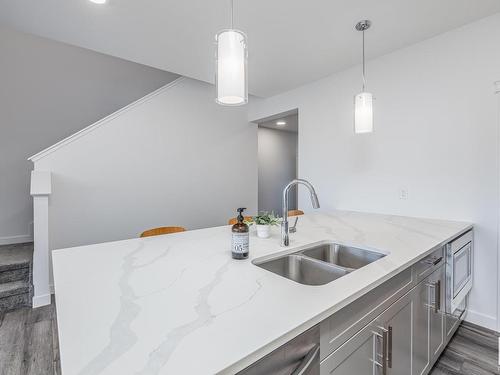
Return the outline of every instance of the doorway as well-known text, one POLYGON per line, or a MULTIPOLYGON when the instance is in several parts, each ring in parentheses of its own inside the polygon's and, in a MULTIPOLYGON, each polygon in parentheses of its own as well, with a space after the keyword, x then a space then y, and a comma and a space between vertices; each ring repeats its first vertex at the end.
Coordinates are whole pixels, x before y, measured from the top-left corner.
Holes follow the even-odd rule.
MULTIPOLYGON (((282 196, 283 188, 291 181, 297 177, 298 143, 298 111, 294 111, 280 114, 258 121, 258 212, 273 212, 278 215, 282 216, 282 196)), ((290 190, 289 201, 289 209, 297 209, 297 187, 295 186, 290 190)))

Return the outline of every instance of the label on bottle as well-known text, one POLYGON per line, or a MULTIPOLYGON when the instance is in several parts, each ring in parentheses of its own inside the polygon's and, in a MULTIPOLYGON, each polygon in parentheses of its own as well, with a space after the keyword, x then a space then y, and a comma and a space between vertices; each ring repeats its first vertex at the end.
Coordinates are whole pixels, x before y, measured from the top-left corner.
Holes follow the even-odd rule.
POLYGON ((233 253, 242 254, 247 254, 249 251, 249 233, 247 232, 245 233, 232 233, 232 251, 233 253))

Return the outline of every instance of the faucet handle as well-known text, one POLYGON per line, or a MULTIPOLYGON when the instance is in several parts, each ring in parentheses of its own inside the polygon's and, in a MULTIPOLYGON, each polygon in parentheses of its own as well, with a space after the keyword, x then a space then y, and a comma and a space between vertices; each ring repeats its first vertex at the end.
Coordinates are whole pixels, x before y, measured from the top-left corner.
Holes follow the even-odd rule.
POLYGON ((293 226, 289 228, 289 233, 295 233, 296 231, 296 227, 299 217, 297 216, 296 215, 294 224, 293 226))

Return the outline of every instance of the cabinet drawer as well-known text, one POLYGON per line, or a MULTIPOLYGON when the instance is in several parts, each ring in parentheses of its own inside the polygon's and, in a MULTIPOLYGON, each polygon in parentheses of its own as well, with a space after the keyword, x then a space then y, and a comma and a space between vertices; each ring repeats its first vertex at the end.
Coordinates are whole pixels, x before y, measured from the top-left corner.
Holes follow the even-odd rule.
POLYGON ((372 322, 334 352, 321 362, 320 367, 320 375, 372 375, 374 372, 374 362, 379 360, 375 347, 377 344, 377 335, 378 327, 372 322))
MULTIPOLYGON (((283 375, 289 375, 299 366, 313 349, 317 348, 319 340, 319 327, 317 325, 296 337, 287 343, 280 347, 245 369, 237 373, 237 375, 260 375, 264 374, 283 375)), ((316 359, 305 375, 318 375, 320 370, 319 367, 319 361, 316 359)))
POLYGON ((438 268, 444 264, 444 249, 441 247, 415 264, 413 267, 417 283, 424 279, 438 268))
POLYGON ((338 348, 362 329, 377 316, 408 291, 415 285, 412 269, 408 268, 373 290, 358 299, 334 314, 320 323, 320 340, 321 344, 320 355, 321 359, 325 358, 338 348))

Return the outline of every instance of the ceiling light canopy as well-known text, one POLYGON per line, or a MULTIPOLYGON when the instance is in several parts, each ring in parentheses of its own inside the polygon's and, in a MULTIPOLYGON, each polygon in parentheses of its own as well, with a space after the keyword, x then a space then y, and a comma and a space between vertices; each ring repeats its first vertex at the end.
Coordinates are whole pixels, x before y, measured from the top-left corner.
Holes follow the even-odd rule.
POLYGON ((231 28, 223 30, 216 34, 216 69, 215 73, 216 93, 216 102, 221 105, 234 106, 243 105, 248 102, 248 84, 247 63, 248 57, 246 36, 242 31, 234 29, 233 24, 233 0, 231 0, 231 28))
POLYGON ((357 134, 373 132, 373 98, 372 94, 366 91, 365 62, 365 32, 371 25, 371 21, 367 20, 363 20, 356 24, 355 29, 362 32, 362 82, 363 80, 362 88, 362 92, 356 95, 354 101, 355 108, 354 113, 354 130, 357 134))
POLYGON ((108 1, 106 0, 88 0, 91 1, 92 3, 99 4, 104 4, 108 1))

